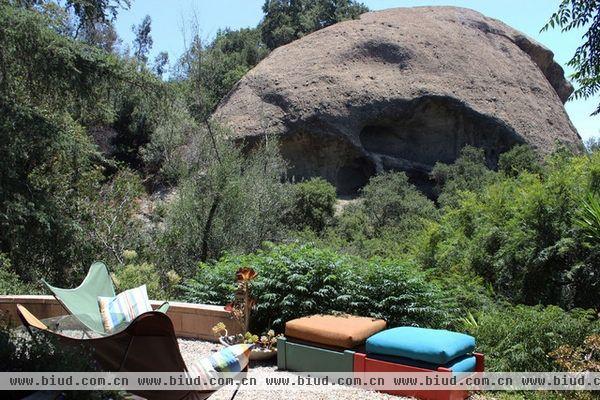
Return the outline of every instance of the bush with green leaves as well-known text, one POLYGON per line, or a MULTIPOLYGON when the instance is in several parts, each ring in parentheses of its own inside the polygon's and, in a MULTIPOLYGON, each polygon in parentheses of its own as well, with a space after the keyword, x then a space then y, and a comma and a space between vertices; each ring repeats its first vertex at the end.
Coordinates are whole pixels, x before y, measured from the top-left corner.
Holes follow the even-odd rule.
POLYGON ((157 121, 156 126, 150 134, 149 141, 145 146, 140 149, 140 155, 145 165, 147 173, 154 175, 154 181, 173 186, 178 183, 180 177, 185 174, 186 168, 185 160, 181 156, 184 147, 189 139, 200 129, 197 123, 187 110, 187 106, 181 95, 175 95, 173 99, 168 98, 164 99, 162 117, 157 121))
POLYGON ((498 163, 498 169, 506 174, 506 175, 514 177, 524 171, 532 173, 542 173, 542 167, 540 158, 529 145, 517 145, 508 151, 501 154, 498 163))
POLYGON ((253 282, 252 293, 258 302, 252 318, 258 331, 268 326, 281 330, 286 321, 306 315, 337 312, 384 318, 390 326, 414 324, 435 327, 446 326, 451 320, 450 310, 444 304, 442 295, 434 285, 429 284, 414 266, 407 263, 375 258, 368 260, 340 254, 336 251, 305 245, 290 244, 286 245, 272 245, 263 250, 241 256, 225 256, 214 264, 201 264, 195 277, 183 284, 184 300, 197 303, 222 304, 233 300, 235 271, 242 266, 250 266, 258 272, 258 276, 253 282))
POLYGON ((248 155, 226 136, 226 130, 209 126, 194 137, 195 142, 190 148, 190 154, 185 155, 189 168, 178 189, 176 199, 168 205, 163 231, 160 240, 163 266, 187 277, 194 273, 198 262, 218 258, 225 252, 247 252, 258 248, 263 241, 280 239, 286 229, 283 223, 283 217, 289 209, 289 185, 282 181, 286 169, 276 144, 272 139, 256 146, 248 155))
POLYGON ((439 218, 439 212, 432 201, 426 198, 414 185, 409 182, 405 172, 386 172, 373 177, 363 189, 359 198, 346 203, 335 217, 333 225, 327 228, 322 238, 313 239, 339 249, 345 252, 366 257, 379 256, 397 259, 411 254, 423 230, 431 223, 439 218))
MULTIPOLYGON (((71 37, 59 28, 69 14, 61 7, 26 7, 18 2, 0 2, 0 47, 3 51, 0 63, 2 78, 0 85, 0 210, 0 250, 10 258, 15 271, 24 282, 36 281, 43 276, 58 285, 69 285, 81 280, 91 262, 98 258, 112 260, 112 254, 120 254, 109 248, 123 243, 124 231, 116 228, 114 210, 105 196, 110 194, 114 182, 121 181, 121 174, 112 179, 121 165, 105 158, 98 150, 92 139, 97 131, 107 131, 129 97, 143 93, 146 105, 134 107, 135 118, 123 124, 139 126, 142 120, 150 121, 147 112, 151 108, 149 98, 162 86, 154 76, 137 70, 131 62, 71 37)), ((127 223, 127 241, 138 234, 129 228, 134 224, 127 223)), ((129 210, 136 204, 131 198, 123 207, 129 210)), ((128 148, 127 152, 135 153, 138 149, 128 148)), ((126 218, 132 217, 131 213, 125 213, 126 218)))
POLYGON ((198 34, 190 39, 191 44, 179 61, 177 74, 182 78, 184 92, 192 115, 199 121, 206 120, 219 102, 246 73, 268 55, 269 50, 261 40, 259 28, 244 28, 236 30, 227 29, 217 31, 213 40, 205 44, 198 34))
POLYGON ((523 172, 515 177, 500 177, 479 191, 463 191, 455 209, 448 209, 437 228, 431 231, 428 239, 421 250, 422 259, 426 266, 439 268, 443 272, 456 270, 473 271, 492 284, 497 293, 517 303, 534 304, 556 304, 568 309, 574 307, 598 307, 600 303, 597 294, 600 289, 600 266, 599 262, 600 242, 590 243, 585 237, 590 234, 577 223, 585 204, 582 200, 595 184, 595 172, 600 164, 600 156, 596 153, 589 156, 574 156, 561 151, 547 159, 542 175, 523 172))
POLYGON ((414 185, 409 182, 405 172, 385 172, 371 178, 369 182, 362 190, 361 195, 363 200, 362 204, 371 226, 376 235, 387 229, 391 228, 401 234, 422 229, 426 222, 437 218, 438 213, 433 202, 426 198, 414 185))
POLYGON ((450 206, 457 206, 461 193, 467 191, 476 192, 481 190, 495 179, 496 175, 493 171, 489 169, 487 164, 484 150, 482 149, 469 146, 465 146, 461 151, 459 156, 453 164, 447 164, 439 162, 435 165, 431 173, 431 177, 436 183, 439 204, 443 207, 450 206))
POLYGON ((124 169, 102 185, 98 185, 96 191, 80 204, 80 211, 84 223, 83 228, 90 244, 94 245, 93 253, 97 259, 101 259, 110 265, 123 265, 125 262, 123 254, 126 249, 135 249, 139 251, 144 249, 150 239, 146 235, 143 223, 140 217, 140 201, 145 195, 141 180, 137 173, 124 169))
POLYGON ((181 279, 179 275, 174 271, 163 272, 158 270, 153 263, 135 261, 139 257, 135 251, 129 250, 124 250, 123 255, 125 265, 112 268, 112 279, 118 292, 141 286, 146 285, 148 295, 150 299, 161 300, 166 300, 173 299, 181 279))
POLYGON ((600 331, 600 323, 593 310, 586 311, 577 309, 567 312, 555 306, 544 307, 540 306, 532 307, 520 305, 514 307, 508 306, 475 314, 473 319, 466 322, 464 326, 477 340, 477 350, 486 355, 486 370, 493 371, 551 371, 560 370, 559 366, 555 363, 550 354, 562 345, 577 347, 583 344, 586 336, 600 331))
POLYGON ((0 96, 0 169, 4 172, 0 176, 0 250, 9 257, 17 273, 26 281, 31 281, 40 277, 67 276, 70 266, 88 258, 93 249, 84 239, 80 209, 81 201, 85 199, 100 177, 91 160, 96 152, 84 132, 70 117, 63 115, 59 117, 46 114, 36 109, 20 105, 0 96))
POLYGON ((330 223, 334 215, 336 199, 336 190, 334 186, 322 178, 311 178, 311 179, 298 183, 292 186, 292 205, 289 217, 291 225, 300 230, 307 228, 319 233, 330 223))
POLYGON ((576 223, 584 233, 585 240, 589 246, 593 247, 596 243, 600 242, 600 194, 589 192, 586 197, 582 199, 581 209, 575 220, 576 223))
POLYGON ((30 295, 35 294, 40 290, 31 284, 24 283, 13 270, 9 259, 4 254, 0 253, 0 295, 30 295))

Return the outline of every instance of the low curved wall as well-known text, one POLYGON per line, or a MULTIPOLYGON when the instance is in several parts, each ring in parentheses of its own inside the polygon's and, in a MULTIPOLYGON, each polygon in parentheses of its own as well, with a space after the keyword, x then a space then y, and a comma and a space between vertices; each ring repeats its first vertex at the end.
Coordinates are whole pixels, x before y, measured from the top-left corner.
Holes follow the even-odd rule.
MULTIPOLYGON (((227 327, 230 334, 239 334, 239 329, 222 306, 176 302, 169 302, 170 306, 167 315, 171 318, 177 337, 194 338, 215 341, 216 339, 212 331, 212 327, 222 321, 227 327)), ((53 296, 45 295, 9 295, 0 297, 0 312, 6 313, 14 324, 20 324, 16 309, 16 303, 23 305, 38 318, 42 319, 67 314, 67 312, 53 296)), ((161 305, 161 301, 150 300, 152 307, 156 308, 161 305)))

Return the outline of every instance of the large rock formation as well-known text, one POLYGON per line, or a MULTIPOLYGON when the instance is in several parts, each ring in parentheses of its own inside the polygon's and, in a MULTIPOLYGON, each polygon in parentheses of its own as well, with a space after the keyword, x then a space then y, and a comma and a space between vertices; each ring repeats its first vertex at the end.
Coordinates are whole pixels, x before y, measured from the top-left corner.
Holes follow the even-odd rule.
POLYGON ((517 143, 528 143, 542 153, 550 152, 558 140, 572 146, 580 144, 581 140, 566 114, 563 104, 573 90, 550 50, 501 22, 468 9, 449 7, 418 7, 393 9, 363 14, 360 19, 339 23, 277 49, 245 76, 219 105, 213 117, 229 126, 236 138, 256 139, 267 133, 280 135, 283 155, 290 161, 292 174, 301 177, 321 175, 336 185, 340 193, 352 193, 362 186, 375 171, 387 169, 404 170, 418 184, 427 189, 427 174, 437 161, 453 162, 462 147, 468 144, 484 148, 488 162, 493 167, 499 155, 517 143))

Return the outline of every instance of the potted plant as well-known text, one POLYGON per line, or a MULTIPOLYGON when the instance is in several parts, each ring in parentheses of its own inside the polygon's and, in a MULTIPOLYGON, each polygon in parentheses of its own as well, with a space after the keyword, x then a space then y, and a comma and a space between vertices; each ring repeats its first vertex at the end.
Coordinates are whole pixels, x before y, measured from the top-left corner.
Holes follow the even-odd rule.
POLYGON ((250 357, 251 360, 263 360, 273 357, 276 353, 276 349, 277 337, 274 331, 270 330, 261 336, 256 335, 249 332, 250 313, 256 302, 251 296, 251 281, 256 278, 257 274, 251 267, 242 267, 236 273, 236 289, 234 301, 226 306, 225 310, 229 312, 231 317, 239 326, 241 332, 246 332, 243 334, 229 335, 224 323, 220 322, 212 328, 214 334, 219 337, 219 342, 225 346, 229 346, 241 343, 247 343, 255 345, 251 352, 250 357))

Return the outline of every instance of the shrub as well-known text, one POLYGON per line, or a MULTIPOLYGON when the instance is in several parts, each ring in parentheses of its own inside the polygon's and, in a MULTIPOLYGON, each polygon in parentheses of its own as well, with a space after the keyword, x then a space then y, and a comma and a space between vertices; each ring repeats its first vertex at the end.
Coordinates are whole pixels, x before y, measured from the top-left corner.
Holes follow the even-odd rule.
POLYGON ((165 300, 174 299, 178 290, 178 286, 181 281, 181 277, 174 270, 164 271, 159 271, 154 264, 147 262, 135 262, 138 257, 137 251, 129 250, 125 250, 122 256, 126 265, 116 267, 111 275, 114 283, 118 292, 141 286, 146 285, 149 298, 156 300, 165 300))
POLYGON ((575 223, 584 204, 580 200, 593 184, 594 170, 600 163, 600 155, 574 157, 560 152, 548 159, 542 175, 523 172, 514 178, 507 176, 497 179, 478 192, 463 192, 454 209, 449 209, 441 219, 439 227, 430 232, 429 239, 421 249, 421 259, 428 266, 439 268, 441 272, 461 270, 475 272, 491 284, 498 293, 514 302, 529 304, 557 304, 564 308, 581 307, 597 307, 599 299, 591 293, 598 293, 600 286, 598 263, 600 248, 596 240, 593 245, 584 239, 585 232, 575 223))
POLYGON ((325 227, 333 217, 336 200, 336 192, 335 187, 325 180, 321 178, 312 178, 312 179, 293 185, 292 190, 292 208, 290 214, 290 219, 291 225, 301 230, 307 228, 311 229, 317 233, 322 232, 325 227))
POLYGON ((383 318, 392 326, 416 324, 427 326, 442 326, 449 321, 447 310, 440 301, 441 295, 435 286, 428 284, 417 270, 409 264, 379 259, 365 260, 355 257, 341 255, 331 250, 317 248, 311 245, 277 245, 245 256, 225 256, 212 265, 201 264, 195 278, 187 281, 183 286, 184 300, 198 303, 223 304, 232 300, 235 271, 242 266, 251 266, 259 273, 253 284, 253 294, 258 302, 252 317, 259 331, 268 326, 280 330, 286 321, 299 317, 314 314, 340 312, 383 318))
POLYGON ((582 206, 580 211, 575 220, 576 224, 580 227, 583 232, 588 245, 592 246, 596 243, 600 242, 600 196, 590 192, 586 198, 582 200, 582 206))
POLYGON ((551 353, 549 354, 563 370, 570 372, 582 372, 587 371, 596 372, 600 372, 600 335, 596 334, 587 337, 581 346, 575 347, 568 345, 563 345, 551 353))
POLYGON ((178 190, 177 198, 168 205, 160 246, 164 264, 184 276, 192 274, 198 262, 219 258, 224 251, 239 252, 251 251, 259 247, 262 241, 279 239, 285 230, 282 219, 289 207, 289 185, 282 183, 282 177, 285 173, 285 164, 279 154, 276 144, 269 140, 246 154, 226 137, 224 131, 214 127, 200 132, 195 139, 200 142, 191 146, 188 163, 191 167, 178 190))
POLYGON ((381 232, 386 228, 392 228, 401 233, 414 230, 419 230, 424 226, 423 221, 437 218, 437 211, 433 203, 424 196, 410 183, 405 173, 401 172, 386 172, 371 178, 369 182, 362 190, 363 206, 370 223, 376 234, 381 232))
POLYGON ((529 145, 517 145, 508 151, 500 155, 498 165, 498 169, 503 172, 508 176, 514 177, 525 171, 531 173, 542 173, 542 167, 539 157, 529 145))
POLYGON ((32 285, 24 283, 12 269, 9 259, 4 254, 0 253, 0 295, 9 295, 32 294, 36 294, 39 290, 32 285))
POLYGON ((593 311, 574 310, 570 312, 566 312, 555 306, 544 307, 540 306, 531 307, 519 305, 514 307, 502 307, 491 311, 480 313, 475 317, 476 323, 466 325, 467 330, 476 337, 478 349, 486 355, 486 369, 493 371, 554 371, 560 369, 549 354, 563 345, 567 345, 576 347, 582 345, 586 337, 600 329, 600 325, 593 311))
POLYGON ((142 263, 140 264, 128 264, 117 269, 112 276, 115 285, 119 292, 144 285, 146 285, 149 298, 158 300, 165 299, 165 293, 162 289, 161 284, 161 278, 153 264, 147 263, 142 263))
POLYGON ((483 149, 476 148, 469 146, 465 146, 461 151, 458 159, 452 164, 436 163, 431 173, 432 179, 436 182, 438 195, 438 201, 441 206, 456 206, 462 192, 466 191, 470 191, 474 192, 482 190, 484 187, 495 179, 495 173, 489 169, 486 163, 485 153, 483 149))
POLYGON ((187 110, 184 102, 178 97, 172 100, 165 99, 166 104, 164 106, 166 109, 162 118, 160 118, 155 129, 150 134, 150 141, 140 150, 140 154, 144 162, 148 172, 155 174, 155 180, 161 182, 169 184, 176 184, 181 176, 185 171, 185 162, 179 155, 188 140, 199 127, 187 110))
POLYGON ((67 117, 48 116, 44 112, 17 104, 0 96, 0 205, 0 249, 8 255, 17 274, 26 281, 38 280, 40 276, 48 278, 55 276, 66 280, 72 273, 72 266, 89 257, 90 245, 84 238, 79 206, 98 175, 91 162, 93 147, 83 129, 67 117))
POLYGON ((145 193, 139 176, 131 171, 125 170, 119 172, 110 180, 103 184, 90 200, 82 203, 82 213, 86 219, 85 231, 89 243, 95 247, 90 253, 94 254, 99 259, 105 260, 109 265, 123 265, 126 261, 123 256, 126 249, 143 249, 148 239, 144 233, 144 227, 141 219, 138 215, 140 211, 140 199, 145 193))
POLYGON ((316 240, 348 253, 368 258, 375 256, 394 259, 403 258, 409 258, 424 228, 440 217, 439 213, 432 201, 423 196, 408 180, 407 176, 401 172, 387 172, 371 178, 370 182, 363 188, 361 197, 352 201, 345 205, 335 218, 334 224, 326 229, 324 235, 316 240))

